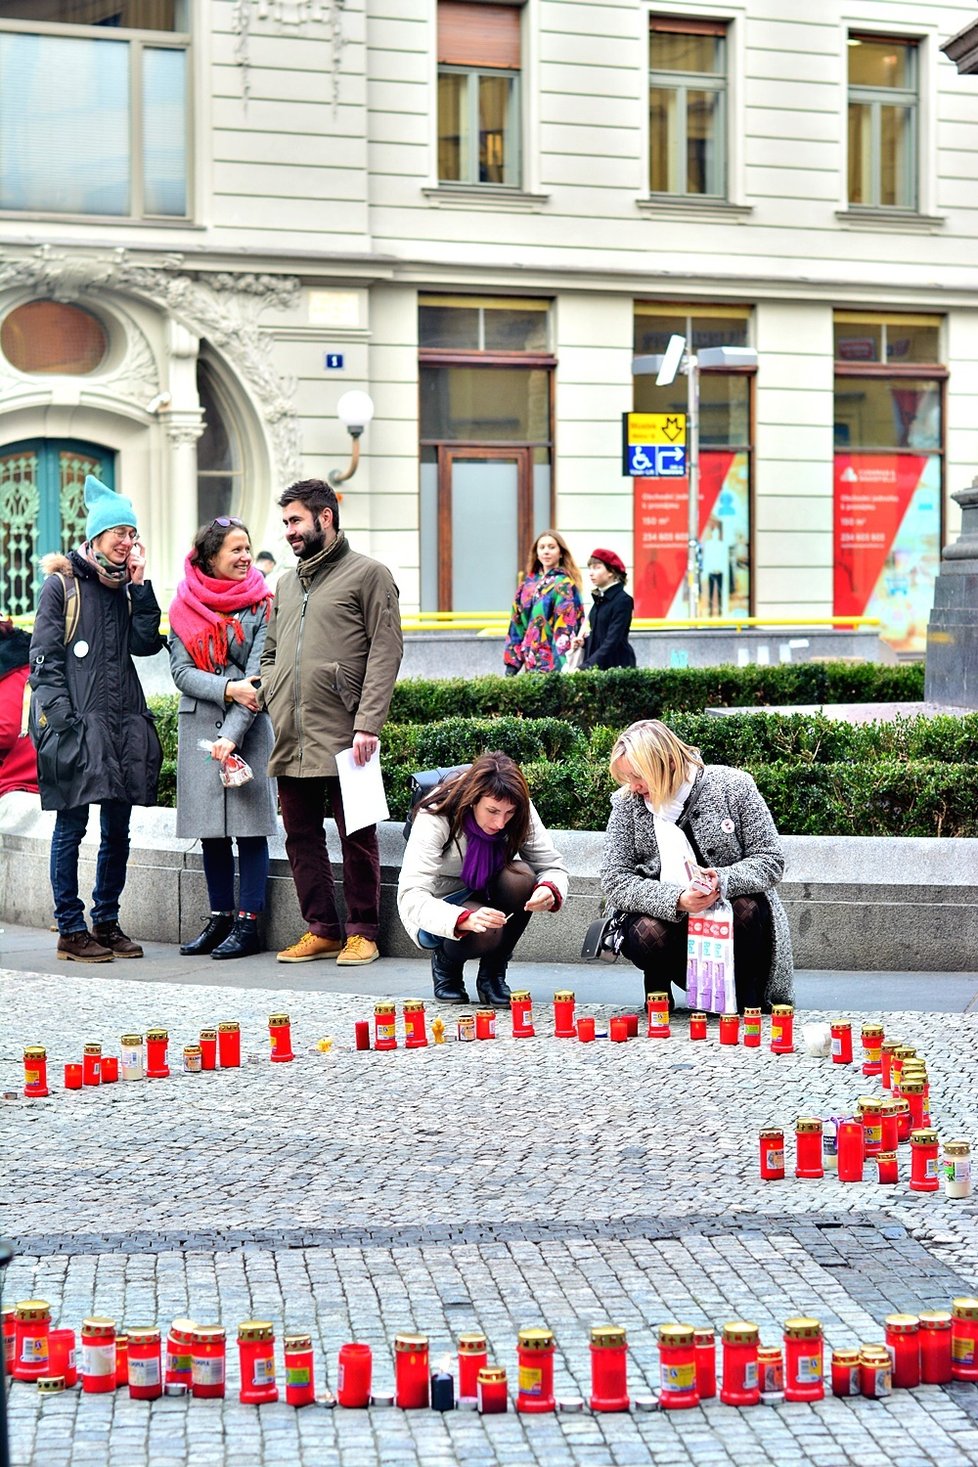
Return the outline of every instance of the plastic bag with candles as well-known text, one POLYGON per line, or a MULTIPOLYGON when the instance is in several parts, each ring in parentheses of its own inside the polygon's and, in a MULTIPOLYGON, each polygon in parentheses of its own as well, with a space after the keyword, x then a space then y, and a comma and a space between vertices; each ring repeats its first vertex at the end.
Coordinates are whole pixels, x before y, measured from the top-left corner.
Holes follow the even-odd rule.
MULTIPOLYGON (((221 761, 219 772, 222 785, 227 788, 239 787, 253 779, 253 771, 245 760, 239 755, 232 752, 221 761)), ((210 741, 202 739, 198 741, 198 747, 210 755, 213 753, 214 744, 210 741)))

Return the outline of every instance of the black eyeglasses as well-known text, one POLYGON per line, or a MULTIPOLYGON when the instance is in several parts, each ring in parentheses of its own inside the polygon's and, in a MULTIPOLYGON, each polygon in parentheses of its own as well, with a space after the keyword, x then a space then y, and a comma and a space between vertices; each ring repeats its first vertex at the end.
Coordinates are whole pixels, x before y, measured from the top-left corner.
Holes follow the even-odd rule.
POLYGON ((212 527, 217 526, 225 528, 233 526, 241 528, 245 528, 244 521, 236 517, 224 516, 218 516, 211 521, 212 527))

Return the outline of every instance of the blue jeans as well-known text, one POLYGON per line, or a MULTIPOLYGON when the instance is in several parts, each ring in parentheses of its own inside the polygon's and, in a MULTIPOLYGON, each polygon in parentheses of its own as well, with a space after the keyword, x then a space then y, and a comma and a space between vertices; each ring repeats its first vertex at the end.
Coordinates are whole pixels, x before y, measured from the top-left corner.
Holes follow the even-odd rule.
MULTIPOLYGON (((418 935, 418 941, 421 948, 433 950, 441 948, 446 939, 432 934, 424 929, 420 929, 418 935)), ((466 888, 442 898, 446 902, 453 905, 462 906, 471 895, 471 891, 466 888)))
MULTIPOLYGON (((264 836, 252 837, 237 837, 239 877, 239 898, 237 907, 246 912, 260 912, 264 909, 269 868, 268 842, 264 836)), ((231 838, 203 838, 201 842, 204 870, 210 904, 212 911, 232 911, 236 908, 234 892, 234 858, 231 838)))
MULTIPOLYGON (((59 933, 65 935, 85 930, 84 905, 78 894, 78 853, 88 824, 89 805, 58 810, 50 855, 50 876, 54 900, 54 913, 59 933)), ((129 830, 132 805, 118 801, 104 801, 100 807, 101 840, 97 860, 91 914, 92 924, 103 924, 118 920, 120 898, 126 879, 130 841, 129 830)))

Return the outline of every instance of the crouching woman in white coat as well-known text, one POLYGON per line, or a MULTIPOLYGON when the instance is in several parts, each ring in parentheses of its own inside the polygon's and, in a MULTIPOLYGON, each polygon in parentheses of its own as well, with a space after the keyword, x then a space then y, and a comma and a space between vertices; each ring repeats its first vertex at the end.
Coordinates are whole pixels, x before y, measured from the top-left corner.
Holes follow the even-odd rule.
POLYGON ((430 950, 435 998, 447 1003, 468 1003, 463 966, 470 957, 480 959, 476 986, 480 1002, 493 1007, 507 1007, 511 993, 506 981, 507 963, 533 912, 557 912, 567 894, 568 870, 532 803, 526 781, 519 767, 507 755, 492 751, 479 757, 466 771, 439 786, 417 808, 403 861, 398 888, 398 911, 404 927, 416 945, 430 950))

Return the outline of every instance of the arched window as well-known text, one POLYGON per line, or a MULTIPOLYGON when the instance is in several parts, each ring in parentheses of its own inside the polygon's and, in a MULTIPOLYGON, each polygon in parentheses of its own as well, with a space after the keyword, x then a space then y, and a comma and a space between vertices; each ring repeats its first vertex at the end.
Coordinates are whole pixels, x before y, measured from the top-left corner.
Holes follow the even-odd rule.
POLYGON ((230 401, 218 374, 202 348, 197 367, 197 388, 205 423, 204 431, 198 442, 198 522, 204 525, 217 516, 241 512, 242 467, 240 442, 230 401))

